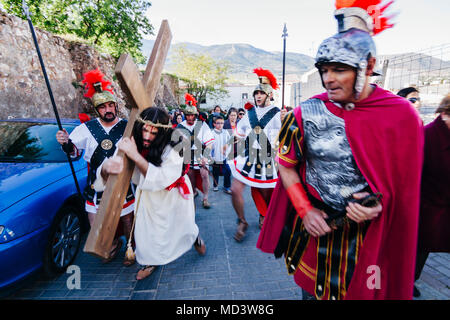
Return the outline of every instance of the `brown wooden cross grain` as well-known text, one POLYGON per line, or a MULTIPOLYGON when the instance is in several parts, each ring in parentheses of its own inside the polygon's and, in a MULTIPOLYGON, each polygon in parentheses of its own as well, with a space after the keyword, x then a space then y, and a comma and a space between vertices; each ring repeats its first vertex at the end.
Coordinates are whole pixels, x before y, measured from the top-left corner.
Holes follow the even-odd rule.
MULTIPOLYGON (((160 79, 165 60, 169 49, 172 36, 167 20, 163 20, 142 80, 139 71, 129 54, 122 54, 116 66, 115 72, 123 91, 127 96, 132 105, 128 123, 123 136, 130 137, 132 133, 132 129, 137 115, 146 108, 152 106, 160 83, 160 79)), ((119 175, 109 175, 99 208, 85 244, 84 251, 103 258, 108 258, 110 253, 111 247, 114 237, 134 167, 134 162, 128 160, 128 159, 121 150, 116 154, 124 159, 124 169, 119 175)))

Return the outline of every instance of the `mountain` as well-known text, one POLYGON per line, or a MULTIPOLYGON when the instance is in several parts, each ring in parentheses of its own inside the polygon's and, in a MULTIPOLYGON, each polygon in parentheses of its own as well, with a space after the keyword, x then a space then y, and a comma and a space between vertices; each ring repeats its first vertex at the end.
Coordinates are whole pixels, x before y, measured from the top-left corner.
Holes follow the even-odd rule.
MULTIPOLYGON (((219 45, 204 46, 194 43, 184 42, 171 45, 165 66, 164 71, 169 73, 173 72, 175 63, 173 55, 174 49, 183 45, 190 52, 196 54, 209 54, 214 60, 226 60, 230 63, 231 69, 230 75, 231 81, 236 81, 244 83, 255 83, 255 77, 252 71, 255 68, 260 67, 271 70, 280 82, 282 78, 282 52, 270 52, 245 44, 236 43, 219 45)), ((393 69, 403 69, 409 72, 426 73, 428 77, 439 76, 449 76, 450 65, 450 61, 443 60, 436 57, 422 53, 403 53, 405 54, 383 55, 379 55, 376 59, 380 62, 385 59, 389 59, 389 67, 393 69)), ((303 54, 288 52, 286 54, 286 82, 299 82, 302 74, 314 68, 314 58, 303 54)), ((143 40, 142 52, 148 57, 154 44, 154 40, 147 40, 143 40)))
MULTIPOLYGON (((230 77, 234 80, 246 83, 254 83, 255 79, 253 73, 253 69, 259 67, 271 70, 280 82, 282 78, 282 52, 270 52, 256 48, 247 44, 231 44, 204 46, 187 42, 172 44, 168 54, 164 70, 166 72, 173 72, 175 64, 173 53, 176 48, 183 46, 190 52, 194 54, 207 54, 217 61, 224 60, 230 62, 230 77)), ((314 64, 314 59, 306 55, 297 53, 286 52, 286 81, 299 81, 301 74, 313 68, 314 64)), ((148 57, 154 44, 154 40, 147 40, 143 40, 142 52, 148 57)))
POLYGON ((450 61, 443 60, 427 54, 410 52, 410 53, 399 54, 391 55, 381 55, 377 58, 380 60, 389 59, 389 68, 399 69, 403 69, 407 71, 412 72, 427 74, 430 76, 450 76, 450 61))

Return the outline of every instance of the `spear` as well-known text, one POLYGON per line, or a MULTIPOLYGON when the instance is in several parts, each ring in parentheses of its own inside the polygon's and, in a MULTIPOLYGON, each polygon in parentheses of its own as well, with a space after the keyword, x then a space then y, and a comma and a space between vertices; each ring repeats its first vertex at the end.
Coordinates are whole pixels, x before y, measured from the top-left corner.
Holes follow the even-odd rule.
POLYGON ((286 39, 288 35, 287 32, 286 24, 285 22, 282 36, 283 40, 283 59, 282 78, 282 109, 285 108, 284 100, 285 84, 285 66, 286 48, 286 39))
MULTIPOLYGON (((23 12, 27 19, 35 46, 40 63, 43 74, 49 94, 51 102, 55 115, 59 130, 63 130, 58 112, 50 84, 40 50, 34 28, 30 16, 30 12, 25 0, 23 0, 22 5, 23 12)), ((66 153, 67 157, 72 173, 78 193, 81 199, 83 199, 78 182, 76 176, 72 161, 70 155, 66 153)))

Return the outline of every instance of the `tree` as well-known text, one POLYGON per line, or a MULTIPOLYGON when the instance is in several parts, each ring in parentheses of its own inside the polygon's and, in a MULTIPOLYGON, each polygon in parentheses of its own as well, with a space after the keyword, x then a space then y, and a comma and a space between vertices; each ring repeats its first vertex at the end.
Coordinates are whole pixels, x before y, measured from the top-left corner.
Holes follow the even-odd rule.
MULTIPOLYGON (((143 34, 153 34, 153 28, 145 14, 151 3, 145 0, 28 0, 27 3, 30 10, 32 21, 35 26, 56 34, 73 34, 104 50, 117 58, 124 52, 130 53, 139 63, 145 62, 145 58, 140 51, 143 34)), ((20 17, 25 18, 22 12, 22 0, 0 0, 8 12, 20 17)))
POLYGON ((194 96, 199 103, 206 98, 207 95, 211 96, 213 100, 217 100, 229 94, 228 92, 224 87, 226 79, 227 80, 230 67, 228 61, 216 61, 208 55, 202 54, 192 54, 187 51, 185 47, 178 47, 174 54, 176 63, 175 68, 175 72, 187 85, 187 91, 194 96))

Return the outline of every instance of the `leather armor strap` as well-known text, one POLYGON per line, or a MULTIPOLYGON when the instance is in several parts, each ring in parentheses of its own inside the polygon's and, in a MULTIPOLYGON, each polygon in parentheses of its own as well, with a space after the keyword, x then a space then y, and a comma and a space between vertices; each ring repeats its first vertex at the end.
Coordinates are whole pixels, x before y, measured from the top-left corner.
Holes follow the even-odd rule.
POLYGON ((295 214, 295 225, 293 230, 291 236, 285 258, 286 265, 288 270, 288 274, 293 275, 296 271, 310 239, 310 236, 304 227, 301 219, 295 214))
POLYGON ((326 289, 327 280, 328 274, 328 264, 327 262, 328 258, 329 250, 328 246, 330 241, 331 236, 332 235, 328 234, 318 238, 317 254, 316 277, 315 290, 315 294, 317 299, 323 299, 326 289))
MULTIPOLYGON (((116 149, 116 144, 123 135, 127 122, 126 120, 121 120, 107 133, 101 125, 98 120, 95 119, 84 123, 98 144, 89 162, 89 170, 87 178, 87 184, 84 191, 84 194, 87 200, 92 202, 96 193, 92 186, 96 178, 96 173, 97 169, 105 159, 113 156, 116 149), (109 141, 106 145, 109 149, 105 149, 104 141, 109 141)), ((100 202, 102 194, 100 191, 97 195, 97 204, 100 202)))
POLYGON ((330 271, 329 270, 330 276, 329 275, 330 282, 330 300, 339 300, 341 291, 340 274, 341 269, 342 249, 344 232, 343 228, 338 228, 332 232, 332 238, 330 263, 329 267, 330 271))
POLYGON ((185 130, 189 132, 191 139, 190 137, 191 157, 191 161, 190 165, 194 167, 195 154, 195 150, 192 149, 192 148, 196 142, 200 142, 200 143, 202 147, 202 152, 204 151, 205 147, 204 145, 198 137, 198 134, 202 128, 203 122, 197 120, 195 125, 192 131, 191 131, 183 125, 182 124, 178 124, 177 128, 185 129, 185 130), (198 133, 197 134, 197 135, 194 134, 198 133))
POLYGON ((254 141, 256 140, 259 145, 261 139, 266 139, 267 147, 267 155, 271 160, 272 152, 271 153, 272 147, 268 138, 263 130, 266 126, 276 114, 281 110, 275 107, 270 110, 258 121, 255 108, 250 109, 248 113, 250 125, 252 129, 250 133, 246 138, 245 143, 245 154, 247 158, 244 165, 242 172, 242 176, 248 176, 253 166, 255 166, 255 179, 262 179, 262 167, 265 166, 266 170, 266 179, 273 179, 273 169, 271 163, 262 162, 260 158, 260 150, 253 150, 252 146, 250 145, 250 141, 254 141), (269 175, 267 175, 267 170, 269 170, 269 175), (249 161, 254 159, 256 161, 249 161))

